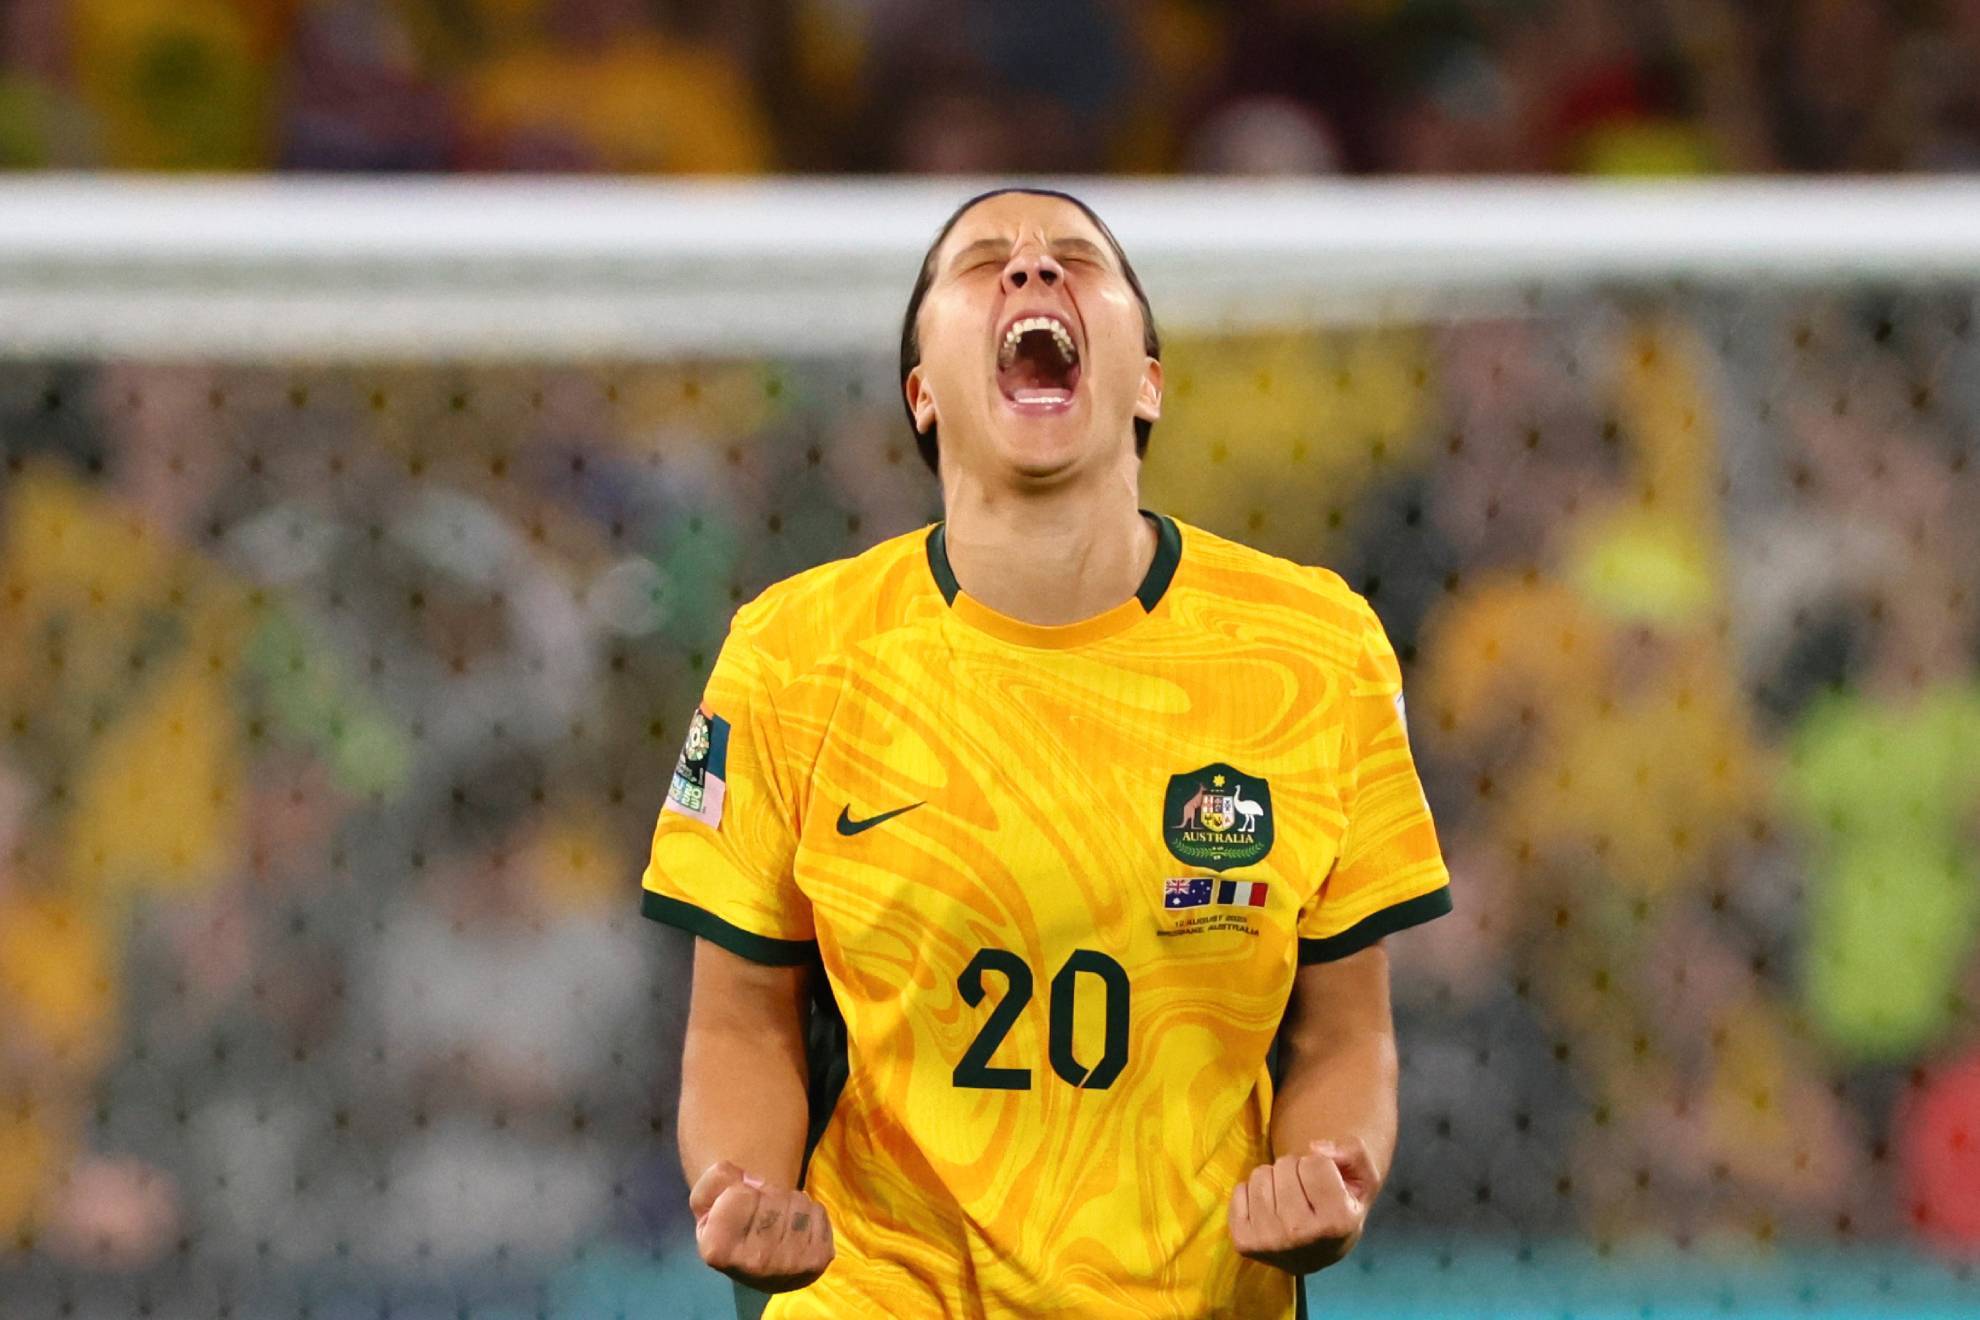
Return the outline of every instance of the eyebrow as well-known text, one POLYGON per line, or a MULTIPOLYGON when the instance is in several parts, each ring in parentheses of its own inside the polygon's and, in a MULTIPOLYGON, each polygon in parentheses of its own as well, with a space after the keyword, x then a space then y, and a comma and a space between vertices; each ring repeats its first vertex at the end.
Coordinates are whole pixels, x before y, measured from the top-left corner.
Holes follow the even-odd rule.
POLYGON ((1008 253, 1011 247, 1010 239, 997 237, 988 237, 970 242, 958 251, 948 264, 951 270, 958 269, 970 259, 984 252, 1002 251, 1008 253))
MULTIPOLYGON (((957 251, 948 264, 950 271, 960 269, 970 260, 980 255, 997 252, 1008 253, 1011 248, 1010 239, 1003 237, 986 237, 971 242, 957 251)), ((1097 244, 1085 238, 1071 236, 1052 240, 1049 245, 1055 255, 1074 254, 1107 265, 1106 251, 1097 244)))

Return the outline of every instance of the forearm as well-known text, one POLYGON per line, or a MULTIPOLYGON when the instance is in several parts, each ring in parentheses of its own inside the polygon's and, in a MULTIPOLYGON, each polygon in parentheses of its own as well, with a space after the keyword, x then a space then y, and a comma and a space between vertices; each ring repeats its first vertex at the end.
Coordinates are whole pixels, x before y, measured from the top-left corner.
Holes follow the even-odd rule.
POLYGON ((1273 1106, 1270 1136, 1273 1155, 1306 1154, 1315 1141, 1360 1142, 1371 1158, 1379 1181, 1385 1178, 1393 1158, 1397 1136, 1397 1059, 1393 1034, 1383 1029, 1338 1027, 1334 1029, 1290 1032, 1282 1047, 1283 1073, 1273 1106))
POLYGON ((779 1187, 795 1187, 798 1180, 808 1122, 808 1079, 804 1046, 806 1014, 801 977, 770 981, 760 994, 737 993, 734 957, 702 944, 696 951, 695 989, 685 1039, 678 1131, 683 1172, 690 1187, 712 1165, 725 1160, 779 1187))
POLYGON ((1299 968, 1279 1039, 1279 1075, 1270 1124, 1271 1162, 1259 1165, 1232 1193, 1230 1221, 1232 1241, 1245 1256, 1301 1276, 1331 1266, 1343 1259, 1359 1240, 1370 1207, 1389 1168, 1395 1147, 1397 1061, 1389 1010, 1387 954, 1377 945, 1333 962, 1299 968))
POLYGON ((1316 1141, 1359 1144, 1368 1156, 1377 1190, 1391 1166, 1397 1137, 1397 1059, 1389 996, 1389 970, 1386 950, 1380 943, 1337 961, 1300 968, 1280 1041, 1281 1079, 1273 1110, 1271 1137, 1274 1154, 1305 1154, 1316 1141))

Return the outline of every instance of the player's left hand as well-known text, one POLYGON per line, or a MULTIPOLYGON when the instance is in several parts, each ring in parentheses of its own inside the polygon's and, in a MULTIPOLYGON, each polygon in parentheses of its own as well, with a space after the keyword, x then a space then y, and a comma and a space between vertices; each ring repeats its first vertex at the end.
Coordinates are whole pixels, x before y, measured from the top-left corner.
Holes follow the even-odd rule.
POLYGON ((1328 1267, 1344 1257, 1359 1238, 1377 1182, 1373 1162, 1360 1141, 1339 1142, 1314 1142, 1308 1155, 1284 1155, 1272 1163, 1259 1166, 1233 1193, 1229 1214, 1230 1233, 1237 1250, 1245 1256, 1300 1276, 1328 1267))

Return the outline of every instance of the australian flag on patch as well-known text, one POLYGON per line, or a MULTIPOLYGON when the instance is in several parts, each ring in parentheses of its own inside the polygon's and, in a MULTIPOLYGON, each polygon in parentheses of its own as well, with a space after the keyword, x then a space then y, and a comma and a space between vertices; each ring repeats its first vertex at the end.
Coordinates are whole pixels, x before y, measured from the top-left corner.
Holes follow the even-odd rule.
POLYGON ((1164 908, 1169 910, 1206 906, 1211 904, 1215 882, 1213 878, 1172 878, 1165 881, 1164 896, 1164 908))

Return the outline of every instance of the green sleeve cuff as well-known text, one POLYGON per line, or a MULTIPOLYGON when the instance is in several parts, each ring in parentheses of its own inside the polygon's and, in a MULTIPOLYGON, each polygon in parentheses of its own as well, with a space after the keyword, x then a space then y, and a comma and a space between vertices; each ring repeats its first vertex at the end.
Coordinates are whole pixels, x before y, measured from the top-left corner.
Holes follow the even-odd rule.
POLYGON ((752 962, 775 966, 801 966, 817 959, 816 941, 779 939, 749 932, 701 908, 647 889, 642 889, 642 912, 646 917, 689 932, 752 962))
POLYGON ((1386 936, 1447 914, 1453 910, 1450 888, 1447 884, 1439 888, 1374 913, 1342 932, 1320 939, 1299 938, 1298 963, 1305 965, 1338 960, 1371 946, 1386 936))

